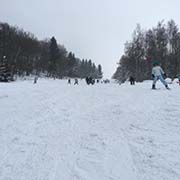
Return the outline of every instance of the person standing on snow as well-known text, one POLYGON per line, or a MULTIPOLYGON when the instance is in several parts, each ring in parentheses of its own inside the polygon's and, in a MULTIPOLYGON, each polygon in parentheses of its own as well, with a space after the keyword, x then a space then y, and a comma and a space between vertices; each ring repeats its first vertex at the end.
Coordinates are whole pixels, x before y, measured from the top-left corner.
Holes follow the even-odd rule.
POLYGON ((79 79, 75 78, 74 83, 74 85, 78 85, 78 80, 79 79))
POLYGON ((71 84, 71 79, 68 79, 68 84, 71 84))
POLYGON ((36 84, 38 79, 38 78, 37 74, 34 78, 34 84, 36 84))
POLYGON ((168 86, 168 85, 164 78, 166 75, 162 69, 159 65, 158 61, 157 63, 156 61, 154 64, 153 62, 152 74, 153 80, 152 89, 156 89, 156 82, 159 80, 163 83, 166 88, 166 89, 170 89, 168 86))
POLYGON ((132 76, 130 76, 129 79, 131 85, 135 85, 135 78, 132 76))

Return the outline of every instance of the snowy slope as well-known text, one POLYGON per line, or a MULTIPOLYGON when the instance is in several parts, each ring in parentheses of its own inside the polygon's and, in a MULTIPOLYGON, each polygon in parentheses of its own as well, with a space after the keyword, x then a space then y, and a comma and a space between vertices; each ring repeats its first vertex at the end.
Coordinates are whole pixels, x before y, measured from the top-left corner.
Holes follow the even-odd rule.
POLYGON ((149 90, 151 86, 150 82, 140 83, 133 87, 126 84, 120 86, 116 84, 97 84, 94 86, 87 86, 82 80, 79 86, 67 85, 67 82, 62 80, 46 80, 40 79, 38 83, 34 85, 31 81, 22 81, 6 84, 0 84, 0 176, 0 180, 158 180, 180 180, 180 137, 179 133, 180 123, 179 117, 180 113, 179 109, 180 105, 180 87, 176 84, 171 85, 172 91, 167 91, 159 84, 160 89, 156 91, 149 90))

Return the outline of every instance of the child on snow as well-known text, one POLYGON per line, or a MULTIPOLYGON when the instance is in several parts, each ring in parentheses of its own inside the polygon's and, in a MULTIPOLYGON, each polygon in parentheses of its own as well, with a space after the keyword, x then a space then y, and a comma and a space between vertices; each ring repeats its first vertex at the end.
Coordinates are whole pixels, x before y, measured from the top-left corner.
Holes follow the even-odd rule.
POLYGON ((156 82, 159 80, 164 84, 167 89, 169 89, 168 85, 164 78, 166 75, 162 69, 159 65, 158 61, 157 63, 156 61, 153 65, 152 73, 153 81, 152 89, 156 89, 155 85, 156 87, 156 82))

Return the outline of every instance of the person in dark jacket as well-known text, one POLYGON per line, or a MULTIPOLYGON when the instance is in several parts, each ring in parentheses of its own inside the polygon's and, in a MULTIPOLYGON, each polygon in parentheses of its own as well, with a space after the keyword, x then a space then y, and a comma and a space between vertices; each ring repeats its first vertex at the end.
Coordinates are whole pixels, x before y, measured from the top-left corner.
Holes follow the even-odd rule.
POLYGON ((131 85, 135 85, 135 78, 132 76, 130 76, 129 80, 131 85))
POLYGON ((75 78, 74 85, 78 85, 78 80, 79 79, 75 78))
POLYGON ((71 79, 68 79, 68 84, 71 84, 71 79))

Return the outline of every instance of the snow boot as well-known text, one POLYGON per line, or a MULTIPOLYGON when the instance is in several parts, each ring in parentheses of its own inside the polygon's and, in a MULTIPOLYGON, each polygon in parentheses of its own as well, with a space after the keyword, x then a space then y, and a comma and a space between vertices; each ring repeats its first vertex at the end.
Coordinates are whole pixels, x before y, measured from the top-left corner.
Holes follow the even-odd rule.
POLYGON ((156 89, 154 83, 152 86, 152 89, 156 89))
POLYGON ((169 90, 171 89, 167 86, 169 85, 164 86, 167 87, 165 88, 169 90))

